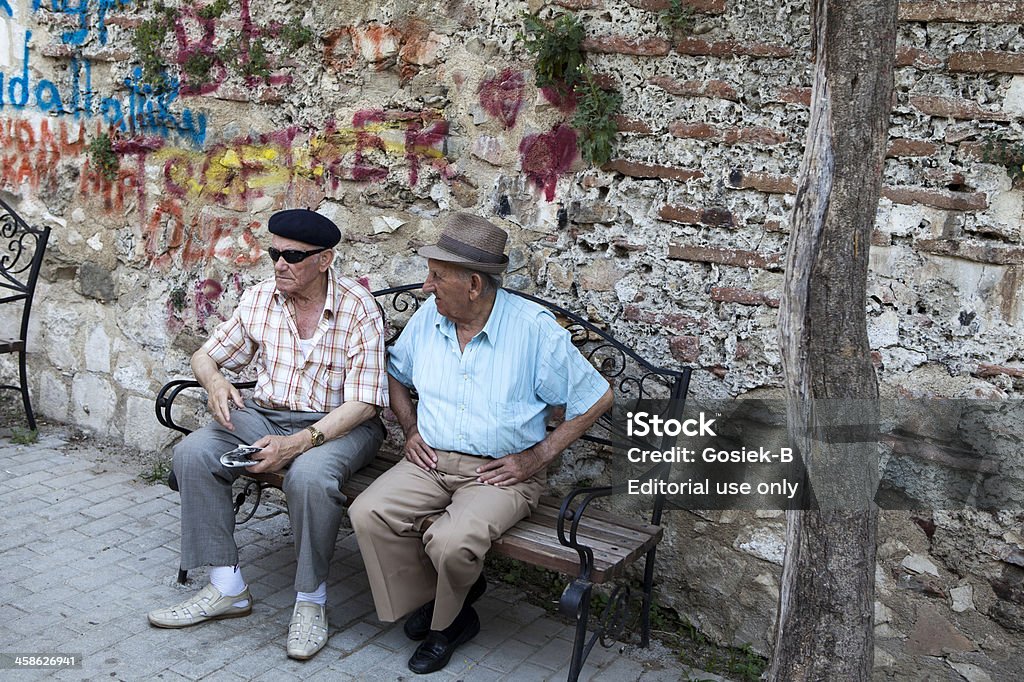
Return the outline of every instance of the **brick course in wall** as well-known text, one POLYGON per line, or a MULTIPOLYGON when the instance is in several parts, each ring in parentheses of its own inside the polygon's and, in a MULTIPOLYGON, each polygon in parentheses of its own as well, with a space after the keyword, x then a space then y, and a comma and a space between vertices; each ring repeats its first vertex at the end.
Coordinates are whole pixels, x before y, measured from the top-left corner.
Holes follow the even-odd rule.
POLYGON ((746 268, 753 268, 775 270, 780 270, 785 258, 784 254, 765 254, 741 249, 706 247, 694 246, 672 243, 669 247, 668 257, 672 259, 708 263, 713 263, 746 268))
POLYGON ((1010 23, 1020 23, 1024 17, 1024 2, 1009 0, 983 0, 977 1, 955 0, 940 1, 934 0, 899 0, 899 18, 904 21, 932 22, 995 23, 1003 22, 1010 23))

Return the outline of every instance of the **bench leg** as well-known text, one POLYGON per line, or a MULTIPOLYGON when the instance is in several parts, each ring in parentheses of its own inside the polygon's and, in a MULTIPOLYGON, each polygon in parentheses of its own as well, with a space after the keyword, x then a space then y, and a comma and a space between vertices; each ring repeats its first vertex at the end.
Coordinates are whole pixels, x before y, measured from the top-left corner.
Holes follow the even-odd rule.
POLYGON ((576 579, 567 586, 560 599, 559 608, 562 613, 575 617, 576 627, 573 650, 571 655, 568 682, 576 682, 582 670, 583 664, 589 651, 593 644, 587 642, 587 631, 592 588, 592 583, 581 579, 576 579))
POLYGON ((643 594, 641 617, 641 646, 645 648, 649 647, 650 643, 650 612, 653 600, 653 593, 654 571, 657 547, 655 546, 650 549, 646 555, 645 564, 643 594))
POLYGON ((31 405, 28 387, 26 361, 26 352, 23 350, 18 352, 19 358, 20 390, 22 395, 23 403, 26 414, 29 427, 30 430, 36 430, 36 423, 31 405))
POLYGON ((179 567, 177 581, 180 584, 186 584, 188 579, 188 571, 179 567))

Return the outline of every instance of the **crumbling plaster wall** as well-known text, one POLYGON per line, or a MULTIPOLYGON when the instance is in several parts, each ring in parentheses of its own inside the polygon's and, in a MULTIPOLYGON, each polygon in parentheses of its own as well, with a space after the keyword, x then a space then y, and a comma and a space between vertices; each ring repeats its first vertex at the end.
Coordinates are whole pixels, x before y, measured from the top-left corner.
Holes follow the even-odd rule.
MULTIPOLYGON (((76 6, 44 0, 0 0, 0 189, 26 218, 55 228, 29 337, 32 390, 38 412, 144 448, 160 449, 172 438, 153 418, 152 398, 165 379, 187 371, 187 358, 247 285, 271 273, 263 252, 266 217, 279 208, 309 205, 345 227, 340 266, 373 288, 417 280, 425 271, 412 249, 436 237, 435 218, 463 208, 493 217, 512 233, 510 287, 534 291, 588 312, 660 364, 697 366, 692 393, 705 398, 764 394, 780 386, 776 326, 788 226, 810 100, 809 10, 805 1, 691 0, 698 22, 689 35, 671 36, 657 22, 665 0, 564 0, 548 3, 362 1, 252 3, 236 0, 221 14, 204 16, 202 3, 167 3, 174 11, 158 54, 176 80, 158 95, 143 81, 134 39, 159 8, 123 0, 84 0, 76 6), (534 88, 530 59, 516 38, 525 9, 546 17, 572 10, 587 26, 590 66, 624 96, 616 158, 598 170, 579 161, 570 116, 534 88), (101 174, 87 146, 110 133, 119 168, 111 179, 101 174), (301 45, 284 28, 300 23, 313 38, 301 45)), ((982 138, 993 131, 1019 140, 1024 106, 1024 2, 903 1, 889 154, 871 254, 869 332, 883 393, 898 396, 1017 398, 1024 375, 1021 222, 1024 194, 1002 167, 981 162, 982 138)), ((879 674, 906 680, 916 664, 980 680, 1019 677, 1021 663, 999 652, 1020 646, 1024 585, 1019 514, 886 514, 879 574, 879 674), (937 651, 926 628, 938 620, 949 626, 937 651)), ((783 519, 776 513, 671 513, 660 566, 661 598, 722 641, 768 649, 778 586, 783 519)))

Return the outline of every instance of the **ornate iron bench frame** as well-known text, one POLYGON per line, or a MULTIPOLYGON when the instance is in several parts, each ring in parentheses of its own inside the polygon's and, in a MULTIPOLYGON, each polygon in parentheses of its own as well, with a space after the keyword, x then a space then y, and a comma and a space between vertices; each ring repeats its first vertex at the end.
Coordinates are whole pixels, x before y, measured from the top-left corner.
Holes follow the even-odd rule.
MULTIPOLYGON (((615 517, 609 513, 589 508, 593 501, 625 492, 625 484, 574 489, 560 501, 546 498, 536 513, 513 528, 495 542, 491 550, 522 561, 575 576, 562 593, 558 610, 575 619, 576 629, 568 679, 576 681, 590 652, 598 641, 606 648, 623 633, 630 591, 627 585, 616 585, 592 633, 589 628, 590 606, 594 586, 622 577, 627 566, 642 555, 645 559, 641 612, 641 646, 650 644, 650 623, 657 545, 662 536, 661 522, 665 503, 664 495, 655 495, 649 525, 615 517), (537 551, 537 532, 553 530, 562 552, 537 551), (617 559, 608 559, 606 555, 619 551, 617 559), (576 559, 568 559, 574 551, 576 559)), ((680 418, 688 389, 691 367, 675 370, 656 366, 591 322, 553 303, 519 291, 505 290, 549 309, 570 332, 573 342, 610 382, 618 404, 633 404, 643 398, 667 399, 667 418, 680 418), (654 383, 661 387, 656 396, 649 387, 654 383), (631 362, 637 372, 626 372, 631 362)), ((200 387, 195 380, 179 379, 166 383, 157 395, 155 407, 159 423, 186 434, 191 430, 176 423, 172 415, 173 402, 183 391, 200 387)), ((373 291, 383 312, 382 300, 390 304, 390 310, 399 315, 412 314, 421 302, 414 292, 422 287, 417 283, 373 291)), ((236 497, 236 514, 249 495, 255 495, 255 504, 240 523, 251 518, 264 487, 281 487, 282 474, 246 474, 244 487, 236 497)), ((354 476, 344 490, 351 499, 397 460, 382 453, 376 462, 354 476)), ((581 440, 608 447, 619 436, 610 414, 603 415, 581 440)), ((669 478, 671 464, 659 464, 644 474, 644 478, 669 478)), ((390 329, 387 344, 392 343, 400 333, 385 314, 390 329)), ((670 443, 645 443, 649 448, 667 448, 670 443)), ((254 382, 236 382, 238 388, 253 388, 254 382)), ((179 571, 179 581, 187 579, 184 571, 179 571)), ((169 484, 176 490, 173 474, 169 484)))
POLYGON ((31 309, 37 282, 50 232, 50 227, 35 228, 22 219, 9 204, 0 199, 0 304, 22 303, 21 319, 18 338, 0 338, 0 354, 18 353, 19 384, 0 385, 0 389, 20 391, 29 428, 36 431, 36 422, 30 399, 26 364, 27 338, 31 309))

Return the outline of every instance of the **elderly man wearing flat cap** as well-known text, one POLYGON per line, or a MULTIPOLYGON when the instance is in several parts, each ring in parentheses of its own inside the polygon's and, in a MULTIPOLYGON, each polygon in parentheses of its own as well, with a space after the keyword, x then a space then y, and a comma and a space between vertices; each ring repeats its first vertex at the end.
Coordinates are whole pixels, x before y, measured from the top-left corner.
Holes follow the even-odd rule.
POLYGON ((220 464, 220 455, 242 444, 263 448, 252 457, 261 461, 250 472, 286 471, 284 479, 297 562, 294 584, 297 595, 287 639, 287 656, 307 660, 327 643, 326 580, 343 511, 342 482, 373 459, 385 434, 376 411, 387 404, 383 322, 372 294, 355 280, 340 275, 331 267, 340 233, 333 221, 310 210, 294 209, 274 213, 267 225, 273 236, 268 252, 274 264, 274 276, 245 291, 232 317, 217 327, 208 341, 191 358, 193 373, 208 393, 208 407, 215 421, 185 437, 174 449, 173 467, 181 495, 182 569, 210 565, 210 583, 194 596, 174 606, 149 612, 149 621, 157 627, 180 628, 210 620, 250 615, 253 600, 238 566, 231 487, 240 470, 220 464), (220 370, 236 371, 254 362, 257 382, 251 399, 245 400, 220 370))
POLYGON ((422 675, 444 668, 457 647, 479 633, 480 621, 471 604, 487 589, 482 572, 484 556, 496 538, 535 509, 545 485, 547 465, 610 407, 613 398, 607 382, 573 346, 569 335, 544 308, 500 289, 500 275, 507 269, 506 233, 484 218, 462 213, 450 218, 437 244, 419 249, 430 269, 422 290, 432 295, 415 313, 392 348, 388 367, 391 406, 405 434, 404 458, 358 497, 349 512, 362 554, 379 618, 391 622, 411 613, 403 628, 412 640, 423 640, 408 662, 411 670, 422 675), (565 421, 548 434, 545 419, 556 405, 565 409, 565 421), (418 403, 414 406, 409 389, 417 391, 418 403), (425 532, 421 527, 428 517, 433 520, 425 532))

